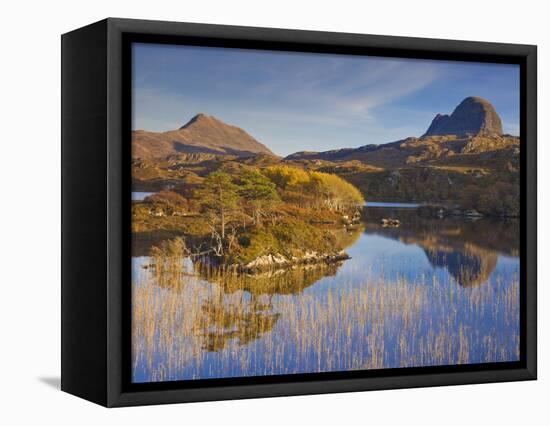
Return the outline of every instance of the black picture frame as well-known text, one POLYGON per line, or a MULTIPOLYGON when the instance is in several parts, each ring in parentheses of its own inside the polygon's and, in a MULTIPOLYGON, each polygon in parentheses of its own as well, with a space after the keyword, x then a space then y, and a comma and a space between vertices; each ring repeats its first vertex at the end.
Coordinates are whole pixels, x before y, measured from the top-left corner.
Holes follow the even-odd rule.
POLYGON ((62 40, 62 349, 62 390, 107 407, 341 392, 525 380, 536 380, 537 295, 536 253, 537 46, 508 44, 244 27, 109 18, 63 35, 62 40), (520 218, 521 330, 521 360, 517 362, 328 373, 137 384, 130 383, 130 120, 130 47, 131 42, 146 42, 291 51, 339 53, 345 54, 520 64, 520 115, 521 214, 520 218))

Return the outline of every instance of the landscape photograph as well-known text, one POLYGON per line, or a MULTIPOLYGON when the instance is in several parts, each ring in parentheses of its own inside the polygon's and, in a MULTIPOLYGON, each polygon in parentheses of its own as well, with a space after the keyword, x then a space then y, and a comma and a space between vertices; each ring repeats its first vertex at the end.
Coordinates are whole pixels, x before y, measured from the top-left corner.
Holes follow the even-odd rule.
POLYGON ((141 383, 513 362, 520 359, 520 81, 518 65, 136 43, 132 45, 131 211, 132 236, 131 324, 132 382, 141 383))

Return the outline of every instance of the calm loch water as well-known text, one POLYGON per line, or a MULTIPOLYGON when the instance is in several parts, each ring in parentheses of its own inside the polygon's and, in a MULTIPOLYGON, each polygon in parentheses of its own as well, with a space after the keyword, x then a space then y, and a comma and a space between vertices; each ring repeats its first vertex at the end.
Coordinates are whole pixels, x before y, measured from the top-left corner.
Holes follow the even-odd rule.
POLYGON ((265 375, 510 361, 519 360, 519 296, 518 221, 503 220, 451 218, 437 219, 426 217, 413 205, 366 205, 365 221, 350 233, 354 242, 345 250, 352 258, 340 264, 276 271, 258 276, 230 276, 201 271, 186 258, 159 275, 158 268, 149 267, 153 259, 143 256, 133 257, 133 381, 140 382, 265 375), (382 218, 398 218, 402 224, 397 229, 380 225, 382 218))
POLYGON ((149 196, 155 194, 155 192, 150 192, 136 191, 132 191, 131 196, 132 201, 142 201, 149 196))

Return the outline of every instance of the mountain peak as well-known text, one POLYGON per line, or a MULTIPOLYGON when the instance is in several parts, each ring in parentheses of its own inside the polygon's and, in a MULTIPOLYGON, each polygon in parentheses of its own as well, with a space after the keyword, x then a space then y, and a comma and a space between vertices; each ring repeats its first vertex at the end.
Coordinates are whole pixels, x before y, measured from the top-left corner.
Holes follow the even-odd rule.
POLYGON ((178 129, 181 129, 179 130, 188 128, 190 126, 195 123, 199 123, 203 122, 214 121, 221 122, 221 121, 212 116, 203 113, 199 113, 194 116, 185 124, 178 129))
POLYGON ((133 157, 164 157, 168 155, 198 153, 239 156, 244 157, 260 154, 275 155, 264 145, 240 128, 226 123, 213 116, 202 113, 198 113, 185 124, 178 129, 161 133, 149 132, 134 132, 133 157))
POLYGON ((481 134, 488 135, 503 135, 502 122, 493 105, 488 101, 480 97, 472 96, 464 99, 455 109, 451 115, 443 114, 437 114, 426 132, 424 136, 445 135, 461 135, 472 134, 477 135, 481 134))

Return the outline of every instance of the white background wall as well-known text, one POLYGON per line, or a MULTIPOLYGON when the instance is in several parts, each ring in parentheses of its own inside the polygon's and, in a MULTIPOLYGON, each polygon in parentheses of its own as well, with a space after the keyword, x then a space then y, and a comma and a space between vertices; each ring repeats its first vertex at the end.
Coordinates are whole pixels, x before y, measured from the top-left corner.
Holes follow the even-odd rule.
POLYGON ((550 213, 546 190, 550 184, 548 118, 550 111, 547 77, 550 73, 548 15, 543 1, 420 1, 301 1, 297 0, 255 1, 233 0, 155 1, 9 1, 1 2, 0 113, 0 187, 2 192, 0 214, 0 423, 7 425, 31 422, 42 423, 97 425, 102 424, 160 425, 164 423, 238 425, 375 424, 467 425, 480 424, 541 424, 545 415, 547 423, 550 387, 548 368, 549 333, 547 327, 550 310, 546 285, 550 276, 546 251, 549 247, 550 230, 545 216, 550 213), (539 381, 533 382, 237 401, 107 410, 57 390, 60 369, 60 34, 108 16, 379 34, 538 44, 539 48, 539 279, 539 381))

